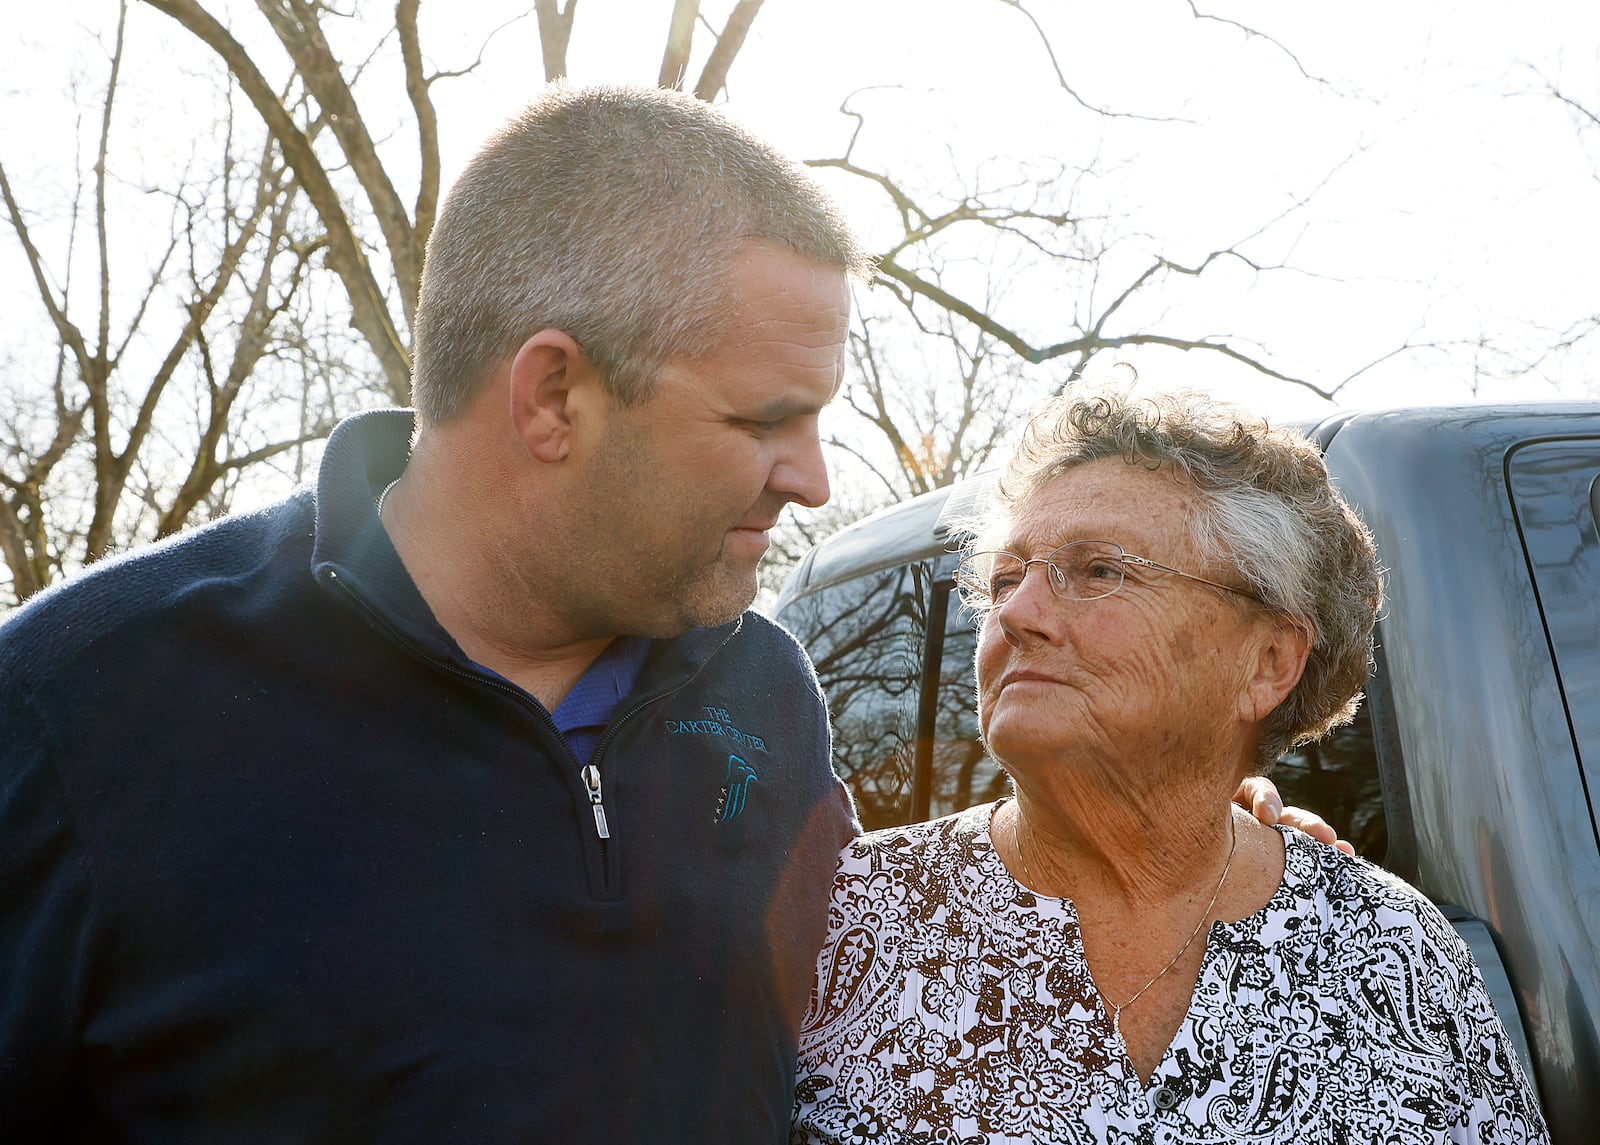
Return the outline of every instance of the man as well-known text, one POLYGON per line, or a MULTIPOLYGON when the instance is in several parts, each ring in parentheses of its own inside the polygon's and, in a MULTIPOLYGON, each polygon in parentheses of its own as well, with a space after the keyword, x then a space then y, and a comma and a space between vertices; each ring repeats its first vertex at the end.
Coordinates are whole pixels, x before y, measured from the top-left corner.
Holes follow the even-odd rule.
POLYGON ((851 277, 866 265, 848 230, 806 173, 707 106, 671 91, 550 89, 485 145, 450 193, 430 242, 415 329, 417 414, 386 410, 349 419, 331 437, 315 489, 102 566, 32 602, 0 630, 0 1131, 5 1142, 773 1142, 786 1140, 798 1028, 813 976, 835 856, 857 825, 829 765, 826 714, 811 667, 791 638, 746 608, 769 530, 785 503, 821 504, 829 494, 815 423, 841 380, 851 277))
POLYGON ((841 381, 851 277, 866 265, 848 230, 807 174, 706 105, 664 90, 552 89, 489 141, 450 193, 430 243, 415 331, 417 420, 391 410, 351 419, 329 441, 316 490, 101 567, 24 608, 0 634, 0 1135, 8 1141, 783 1141, 788 1127, 796 1031, 809 991, 835 854, 857 828, 828 760, 826 714, 811 667, 790 637, 746 609, 769 531, 786 503, 821 504, 829 494, 815 422, 841 381))

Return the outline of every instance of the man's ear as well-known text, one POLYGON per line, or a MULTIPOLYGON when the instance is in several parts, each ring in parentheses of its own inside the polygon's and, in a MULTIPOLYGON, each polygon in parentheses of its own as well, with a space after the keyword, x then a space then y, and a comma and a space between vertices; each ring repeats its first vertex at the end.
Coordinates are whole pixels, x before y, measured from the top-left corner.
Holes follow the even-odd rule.
POLYGON ((574 339, 560 330, 546 329, 534 335, 522 344, 513 358, 509 370, 510 415, 515 432, 533 458, 550 463, 562 461, 571 453, 578 414, 596 380, 594 369, 574 339))
POLYGON ((1246 722, 1257 723, 1264 719, 1283 702, 1301 678, 1314 641, 1314 632, 1308 623, 1281 616, 1265 617, 1266 628, 1258 638, 1252 670, 1240 695, 1239 714, 1246 722))

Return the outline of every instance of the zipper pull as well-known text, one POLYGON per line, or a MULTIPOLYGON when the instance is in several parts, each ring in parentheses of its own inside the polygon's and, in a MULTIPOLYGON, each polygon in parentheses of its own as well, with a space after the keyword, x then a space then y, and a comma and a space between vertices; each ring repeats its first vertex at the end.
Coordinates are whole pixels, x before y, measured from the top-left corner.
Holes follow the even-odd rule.
POLYGON ((611 838, 602 799, 601 775, 598 768, 591 764, 584 767, 581 774, 588 791, 598 837, 603 840, 611 838))

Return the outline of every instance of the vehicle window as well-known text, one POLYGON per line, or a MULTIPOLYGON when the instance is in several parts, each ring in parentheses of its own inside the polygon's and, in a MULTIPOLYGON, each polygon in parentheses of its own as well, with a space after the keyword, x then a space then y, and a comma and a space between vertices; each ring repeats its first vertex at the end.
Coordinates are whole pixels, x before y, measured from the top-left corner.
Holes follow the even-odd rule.
POLYGON ((861 820, 868 830, 906 822, 910 815, 911 774, 927 612, 927 573, 924 565, 912 564, 854 577, 806 594, 785 606, 778 618, 802 643, 812 658, 827 700, 834 733, 834 765, 852 791, 861 820))
POLYGON ((1388 831, 1368 703, 1363 702, 1354 721, 1317 743, 1285 753, 1270 775, 1287 803, 1315 811, 1335 827, 1341 837, 1351 842, 1359 855, 1381 864, 1388 849, 1388 831))
POLYGON ((1519 447, 1512 455, 1508 467, 1514 504, 1548 639, 1557 667, 1579 762, 1600 759, 1600 528, 1600 441, 1578 440, 1538 442, 1519 447))
POLYGON ((976 617, 952 595, 946 622, 934 725, 930 803, 930 816, 935 818, 999 798, 1007 789, 1006 776, 986 753, 979 739, 973 666, 976 634, 976 617))

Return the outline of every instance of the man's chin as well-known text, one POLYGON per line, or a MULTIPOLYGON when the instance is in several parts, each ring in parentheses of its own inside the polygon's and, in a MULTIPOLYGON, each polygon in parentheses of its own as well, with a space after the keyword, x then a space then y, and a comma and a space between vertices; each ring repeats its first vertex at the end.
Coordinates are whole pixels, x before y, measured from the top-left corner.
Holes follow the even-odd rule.
POLYGON ((712 627, 724 624, 742 615, 756 598, 759 586, 757 574, 753 565, 747 569, 723 565, 716 570, 717 574, 692 587, 680 597, 682 612, 692 627, 712 627))
POLYGON ((674 578, 662 577, 647 591, 635 592, 630 606, 625 598, 618 598, 609 614, 616 633, 652 639, 663 639, 678 636, 693 628, 716 627, 738 618, 756 598, 759 585, 754 563, 735 563, 724 557, 708 567, 703 565, 695 574, 674 578))

